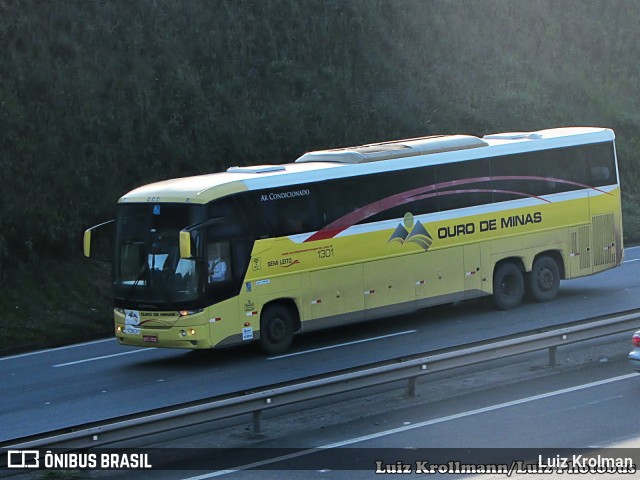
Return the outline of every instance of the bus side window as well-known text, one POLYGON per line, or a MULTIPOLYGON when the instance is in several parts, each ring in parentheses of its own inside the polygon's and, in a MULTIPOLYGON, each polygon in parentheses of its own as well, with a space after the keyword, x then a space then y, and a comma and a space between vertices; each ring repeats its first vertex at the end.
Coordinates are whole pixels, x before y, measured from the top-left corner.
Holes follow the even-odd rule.
POLYGON ((439 210, 444 211, 489 204, 494 202, 493 186, 491 181, 487 180, 482 181, 476 179, 483 179, 491 175, 491 165, 487 159, 480 159, 439 165, 435 166, 435 179, 438 186, 452 182, 451 186, 438 188, 439 210))
MULTIPOLYGON (((293 235, 317 230, 323 226, 319 210, 316 187, 311 184, 306 188, 299 188, 303 191, 307 190, 308 194, 301 196, 288 198, 275 198, 279 194, 288 192, 290 187, 283 191, 277 190, 266 193, 259 192, 254 197, 261 216, 271 235, 280 236, 293 235)), ((300 187, 307 187, 306 184, 300 187)))
POLYGON ((591 177, 592 183, 608 183, 610 176, 610 171, 608 167, 604 166, 595 166, 591 168, 591 177))
POLYGON ((363 178, 357 179, 348 178, 339 180, 331 184, 325 184, 322 186, 324 195, 323 199, 325 215, 323 219, 325 223, 330 223, 339 219, 371 203, 375 200, 375 192, 370 191, 371 185, 367 184, 370 178, 370 176, 364 176, 363 178))
POLYGON ((617 182, 615 166, 613 145, 611 143, 593 144, 587 151, 588 177, 588 185, 596 187, 614 184, 617 182))
POLYGON ((231 278, 230 251, 228 241, 209 243, 207 246, 207 257, 208 283, 213 283, 227 281, 231 278))

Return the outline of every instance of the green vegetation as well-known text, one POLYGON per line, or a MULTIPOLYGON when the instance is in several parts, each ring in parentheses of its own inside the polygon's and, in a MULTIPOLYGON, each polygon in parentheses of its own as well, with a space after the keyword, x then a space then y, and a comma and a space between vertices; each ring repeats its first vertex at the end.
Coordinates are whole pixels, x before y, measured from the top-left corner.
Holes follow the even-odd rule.
POLYGON ((405 0, 135 0, 0 0, 0 255, 1 309, 0 348, 26 344, 50 344, 111 330, 108 269, 81 260, 81 231, 112 216, 116 198, 136 186, 160 179, 217 171, 232 165, 287 162, 308 150, 440 133, 483 133, 537 129, 567 125, 607 126, 616 129, 624 191, 626 241, 640 238, 640 92, 640 29, 640 3, 635 0, 477 0, 473 2, 405 0))

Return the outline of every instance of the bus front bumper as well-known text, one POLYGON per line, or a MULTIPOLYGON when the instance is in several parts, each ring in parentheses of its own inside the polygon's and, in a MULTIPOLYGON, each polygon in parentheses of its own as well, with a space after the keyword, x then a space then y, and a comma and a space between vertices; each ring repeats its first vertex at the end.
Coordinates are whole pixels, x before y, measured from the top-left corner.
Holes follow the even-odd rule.
POLYGON ((143 347, 181 348, 184 349, 203 349, 212 347, 209 332, 208 326, 199 325, 195 326, 177 326, 165 328, 147 328, 133 327, 121 324, 117 324, 115 333, 118 341, 121 345, 143 347))

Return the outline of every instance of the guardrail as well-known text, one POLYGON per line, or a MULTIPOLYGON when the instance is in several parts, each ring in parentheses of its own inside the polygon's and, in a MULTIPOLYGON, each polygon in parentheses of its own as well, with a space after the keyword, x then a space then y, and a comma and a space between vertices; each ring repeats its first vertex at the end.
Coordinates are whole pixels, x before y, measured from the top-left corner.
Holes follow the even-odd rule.
POLYGON ((124 419, 78 426, 71 431, 59 431, 39 436, 12 440, 0 446, 9 449, 52 448, 82 449, 99 446, 245 414, 253 414, 254 427, 259 433, 261 414, 264 410, 402 380, 408 380, 408 393, 414 396, 417 377, 463 366, 467 366, 511 356, 548 349, 550 365, 555 365, 556 347, 582 341, 638 329, 640 325, 640 309, 610 316, 601 317, 551 330, 531 332, 502 338, 488 343, 476 344, 446 352, 368 365, 353 371, 344 372, 321 378, 306 379, 285 385, 222 399, 218 397, 197 405, 179 406, 169 411, 144 413, 124 419))

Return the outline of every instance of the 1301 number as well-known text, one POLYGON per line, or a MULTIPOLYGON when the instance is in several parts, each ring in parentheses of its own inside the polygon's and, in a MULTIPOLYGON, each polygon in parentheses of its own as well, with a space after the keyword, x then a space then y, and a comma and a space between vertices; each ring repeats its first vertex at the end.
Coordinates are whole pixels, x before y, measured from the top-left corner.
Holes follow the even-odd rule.
POLYGON ((334 255, 334 251, 333 248, 327 248, 329 249, 325 249, 317 251, 318 257, 318 258, 322 259, 331 257, 334 255))

